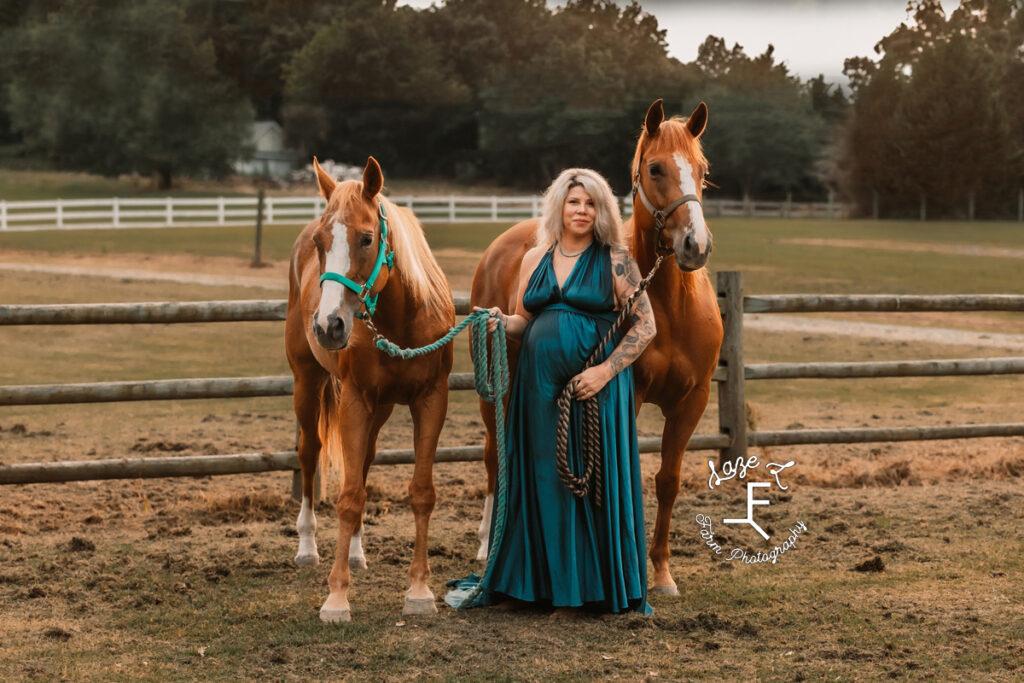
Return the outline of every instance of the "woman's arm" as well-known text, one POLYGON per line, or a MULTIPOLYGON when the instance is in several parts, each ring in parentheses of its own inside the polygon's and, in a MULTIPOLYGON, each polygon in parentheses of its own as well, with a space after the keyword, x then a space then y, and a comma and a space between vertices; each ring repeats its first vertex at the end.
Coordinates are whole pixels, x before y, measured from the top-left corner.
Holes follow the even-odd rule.
POLYGON ((506 335, 515 340, 520 340, 529 321, 532 317, 523 305, 523 297, 530 278, 544 253, 544 248, 536 247, 527 252, 521 263, 518 281, 518 288, 512 314, 508 315, 502 312, 499 307, 488 308, 494 320, 489 322, 488 329, 492 331, 496 328, 498 318, 502 321, 506 329, 506 335))
MULTIPOLYGON (((630 365, 640 356, 656 334, 656 328, 654 316, 647 293, 645 291, 634 303, 630 316, 632 327, 605 361, 579 374, 572 380, 576 382, 574 396, 578 400, 586 400, 600 391, 616 374, 630 365)), ((624 303, 636 289, 641 279, 638 266, 627 249, 613 246, 611 254, 613 279, 618 300, 624 303)))

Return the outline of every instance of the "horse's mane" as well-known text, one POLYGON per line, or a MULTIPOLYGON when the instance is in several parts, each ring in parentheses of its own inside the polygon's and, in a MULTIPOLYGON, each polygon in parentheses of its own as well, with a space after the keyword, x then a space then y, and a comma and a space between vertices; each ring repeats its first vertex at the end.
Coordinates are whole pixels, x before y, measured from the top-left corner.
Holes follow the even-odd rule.
POLYGON ((414 297, 425 305, 430 312, 440 317, 454 316, 454 305, 449 285, 445 276, 434 258, 426 240, 420 222, 410 210, 399 207, 381 194, 379 197, 387 213, 391 246, 395 253, 395 262, 404 283, 414 297))
MULTIPOLYGON (((675 116, 662 122, 648 152, 656 151, 664 147, 671 149, 683 149, 689 159, 699 165, 701 176, 707 171, 709 164, 703 152, 700 141, 692 135, 686 125, 688 119, 679 116, 675 116)), ((645 128, 643 126, 637 145, 631 167, 631 178, 635 177, 642 152, 645 150, 650 139, 645 128)))
MULTIPOLYGON (((443 319, 454 315, 454 306, 448 282, 433 256, 426 241, 421 225, 412 212, 398 206, 382 195, 378 195, 386 213, 389 231, 389 242, 394 253, 395 265, 410 295, 424 305, 431 314, 443 319)), ((362 192, 362 182, 347 181, 339 184, 340 191, 333 193, 331 205, 334 210, 345 203, 350 195, 362 192)))

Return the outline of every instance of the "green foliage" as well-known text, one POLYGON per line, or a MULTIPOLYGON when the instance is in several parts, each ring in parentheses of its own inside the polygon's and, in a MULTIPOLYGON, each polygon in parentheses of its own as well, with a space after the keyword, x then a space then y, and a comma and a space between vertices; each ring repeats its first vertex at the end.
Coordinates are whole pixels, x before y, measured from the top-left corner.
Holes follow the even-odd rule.
POLYGON ((880 58, 876 63, 864 58, 847 60, 845 70, 855 89, 856 99, 843 147, 844 181, 849 195, 857 200, 867 214, 877 191, 882 214, 897 216, 916 215, 922 198, 926 198, 928 217, 964 217, 970 195, 979 198, 979 215, 1004 216, 1014 213, 1016 195, 1024 174, 1024 68, 1020 50, 1024 43, 1024 12, 1020 0, 967 0, 947 19, 937 0, 911 3, 913 25, 902 24, 879 42, 880 58))
POLYGON ((646 108, 660 96, 669 115, 684 115, 703 99, 712 113, 705 139, 715 183, 728 195, 819 197, 823 189, 814 171, 828 134, 846 117, 846 99, 819 77, 803 85, 768 51, 754 58, 710 35, 694 63, 684 64, 668 56, 665 29, 634 0, 624 5, 608 0, 571 0, 560 8, 541 0, 445 0, 425 10, 397 6, 395 0, 246 0, 188 0, 174 5, 153 0, 118 0, 100 5, 59 0, 13 0, 0 11, 3 64, 0 74, 0 144, 21 141, 25 155, 43 156, 63 168, 113 173, 133 170, 145 173, 219 173, 236 155, 251 115, 241 96, 259 117, 281 120, 292 143, 304 153, 359 164, 374 154, 392 177, 441 175, 469 182, 488 178, 529 190, 543 189, 564 166, 589 166, 605 174, 620 194, 630 187, 628 164, 646 108))
POLYGON ((20 134, 27 152, 50 158, 63 168, 113 175, 128 172, 159 175, 162 186, 169 186, 173 174, 220 174, 229 170, 229 161, 240 153, 252 116, 249 108, 217 72, 212 44, 196 42, 181 10, 156 0, 124 0, 100 5, 69 3, 50 13, 30 19, 11 34, 3 53, 7 82, 7 107, 13 130, 20 134))
POLYGON ((708 102, 712 114, 703 140, 706 154, 711 162, 712 178, 726 193, 746 196, 790 194, 820 196, 821 190, 813 174, 814 164, 822 152, 829 123, 840 120, 846 106, 840 89, 832 93, 821 75, 806 86, 789 74, 784 64, 776 63, 772 44, 762 55, 750 58, 737 43, 729 50, 721 37, 709 36, 699 49, 696 63, 705 81, 702 95, 708 102))

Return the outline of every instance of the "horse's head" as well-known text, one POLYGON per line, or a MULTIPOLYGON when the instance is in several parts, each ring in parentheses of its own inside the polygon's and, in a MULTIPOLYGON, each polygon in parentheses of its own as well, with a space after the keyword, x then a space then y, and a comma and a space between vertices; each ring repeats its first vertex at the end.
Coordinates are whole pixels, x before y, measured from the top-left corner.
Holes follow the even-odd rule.
POLYGON ((384 288, 390 274, 390 250, 387 244, 386 217, 378 197, 383 184, 382 172, 376 160, 369 156, 361 182, 347 181, 338 184, 313 159, 320 194, 327 200, 327 206, 312 237, 319 260, 321 294, 318 307, 313 316, 313 332, 319 344, 330 351, 345 348, 349 341, 355 317, 364 315, 361 310, 365 305, 371 314, 378 292, 384 288))
POLYGON ((698 138, 704 130, 708 119, 707 105, 701 101, 687 120, 677 116, 665 121, 662 100, 658 99, 649 107, 633 161, 634 214, 638 225, 658 232, 653 238, 658 248, 673 251, 679 269, 693 271, 706 265, 712 248, 712 237, 704 218, 702 207, 702 193, 708 166, 698 138))

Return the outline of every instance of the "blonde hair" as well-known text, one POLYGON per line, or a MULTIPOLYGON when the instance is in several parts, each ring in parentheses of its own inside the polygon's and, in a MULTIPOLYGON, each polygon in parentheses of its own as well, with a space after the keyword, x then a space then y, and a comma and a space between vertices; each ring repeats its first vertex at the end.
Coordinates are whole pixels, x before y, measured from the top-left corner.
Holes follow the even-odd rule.
POLYGON ((550 247, 558 241, 563 231, 563 207, 567 196, 572 187, 581 186, 594 202, 596 210, 594 229, 594 238, 600 243, 615 246, 623 246, 621 227, 621 216, 618 206, 618 202, 606 180, 598 173, 590 169, 578 168, 565 169, 544 192, 542 214, 538 234, 538 243, 545 248, 550 247))

